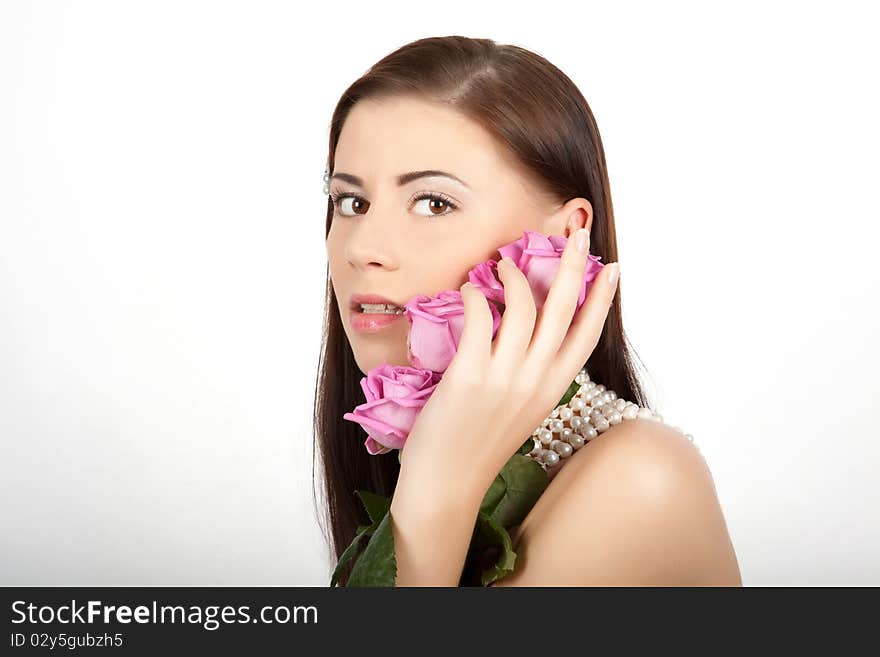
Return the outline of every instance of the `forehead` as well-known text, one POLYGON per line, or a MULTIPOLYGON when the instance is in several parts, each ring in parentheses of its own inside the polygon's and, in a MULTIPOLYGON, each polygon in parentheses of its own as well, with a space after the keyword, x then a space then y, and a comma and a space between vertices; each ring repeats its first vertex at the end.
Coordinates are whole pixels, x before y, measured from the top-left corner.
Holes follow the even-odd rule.
POLYGON ((394 176, 404 172, 431 169, 447 171, 462 179, 475 190, 493 187, 526 184, 516 160, 490 133, 474 121, 450 107, 417 99, 397 97, 379 100, 372 99, 359 101, 351 110, 342 128, 335 155, 335 170, 353 174, 364 178, 367 185, 384 184, 394 176))

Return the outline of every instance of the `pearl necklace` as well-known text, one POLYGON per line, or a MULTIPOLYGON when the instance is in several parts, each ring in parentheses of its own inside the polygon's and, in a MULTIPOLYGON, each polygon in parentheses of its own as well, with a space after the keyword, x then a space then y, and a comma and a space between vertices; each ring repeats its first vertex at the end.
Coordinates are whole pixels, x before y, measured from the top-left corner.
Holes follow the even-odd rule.
MULTIPOLYGON (((614 391, 592 381, 584 368, 576 375, 575 382, 581 386, 567 403, 557 406, 543 421, 531 436, 534 441, 534 448, 528 455, 547 471, 561 464, 576 451, 605 431, 624 420, 642 418, 662 422, 662 415, 619 397, 614 391)), ((693 443, 693 435, 684 433, 680 427, 672 426, 677 431, 683 434, 693 443)))

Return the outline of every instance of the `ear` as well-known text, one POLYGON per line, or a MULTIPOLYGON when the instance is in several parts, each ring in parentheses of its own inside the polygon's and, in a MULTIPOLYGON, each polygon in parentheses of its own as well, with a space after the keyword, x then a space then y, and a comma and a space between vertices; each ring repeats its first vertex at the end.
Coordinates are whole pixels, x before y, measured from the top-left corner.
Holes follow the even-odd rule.
POLYGON ((548 235, 561 235, 567 238, 582 226, 592 231, 593 211, 591 203, 584 198, 578 197, 569 200, 558 210, 544 220, 541 232, 548 235))

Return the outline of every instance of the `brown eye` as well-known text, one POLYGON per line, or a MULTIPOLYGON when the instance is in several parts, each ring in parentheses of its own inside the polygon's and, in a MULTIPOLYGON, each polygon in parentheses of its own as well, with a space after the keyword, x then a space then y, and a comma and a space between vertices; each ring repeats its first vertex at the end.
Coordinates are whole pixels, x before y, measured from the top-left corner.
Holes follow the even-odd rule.
POLYGON ((369 202, 364 199, 357 197, 351 197, 351 206, 353 214, 365 214, 369 206, 369 202))
MULTIPOLYGON (((330 194, 336 212, 342 216, 352 216, 366 214, 371 204, 363 197, 354 193, 334 193, 330 194)), ((418 206, 419 202, 427 202, 427 212, 418 212, 423 216, 444 216, 457 209, 458 205, 444 195, 436 193, 422 193, 413 200, 413 205, 418 206)))
POLYGON ((349 195, 340 195, 333 197, 334 205, 342 216, 352 216, 358 214, 365 214, 369 206, 369 202, 365 199, 357 195, 347 194, 349 195))
POLYGON ((433 214, 443 214, 445 210, 446 206, 445 201, 438 199, 426 199, 429 211, 433 214))
POLYGON ((419 202, 427 202, 428 214, 418 213, 424 216, 442 216, 450 213, 458 207, 443 195, 432 193, 427 193, 417 197, 414 205, 418 206, 419 202))

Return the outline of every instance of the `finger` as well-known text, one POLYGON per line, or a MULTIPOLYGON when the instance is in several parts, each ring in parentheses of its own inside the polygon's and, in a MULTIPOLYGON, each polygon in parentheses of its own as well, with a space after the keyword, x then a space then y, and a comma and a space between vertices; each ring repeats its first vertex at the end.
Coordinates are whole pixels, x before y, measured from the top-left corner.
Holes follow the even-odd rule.
POLYGON ((534 297, 526 275, 508 258, 503 258, 498 265, 498 272, 504 287, 505 309, 492 348, 492 357, 498 372, 506 380, 510 380, 523 360, 533 334, 537 312, 534 297))
POLYGON ((590 245, 589 232, 586 228, 581 228, 573 233, 566 243, 561 257, 559 266, 539 316, 527 358, 529 371, 546 372, 546 368, 555 357, 571 323, 582 286, 590 245), (583 252, 577 249, 579 234, 584 237, 583 252))
POLYGON ((463 325, 458 347, 455 355, 448 369, 463 369, 467 368, 475 376, 480 376, 485 372, 488 365, 491 349, 494 319, 489 306, 490 302, 476 286, 468 282, 462 285, 460 289, 464 312, 463 325))
POLYGON ((595 349, 601 336, 612 302, 619 285, 619 263, 615 262, 604 266, 593 282, 585 301, 571 325, 563 344, 557 353, 555 367, 571 374, 572 379, 579 372, 595 349))

